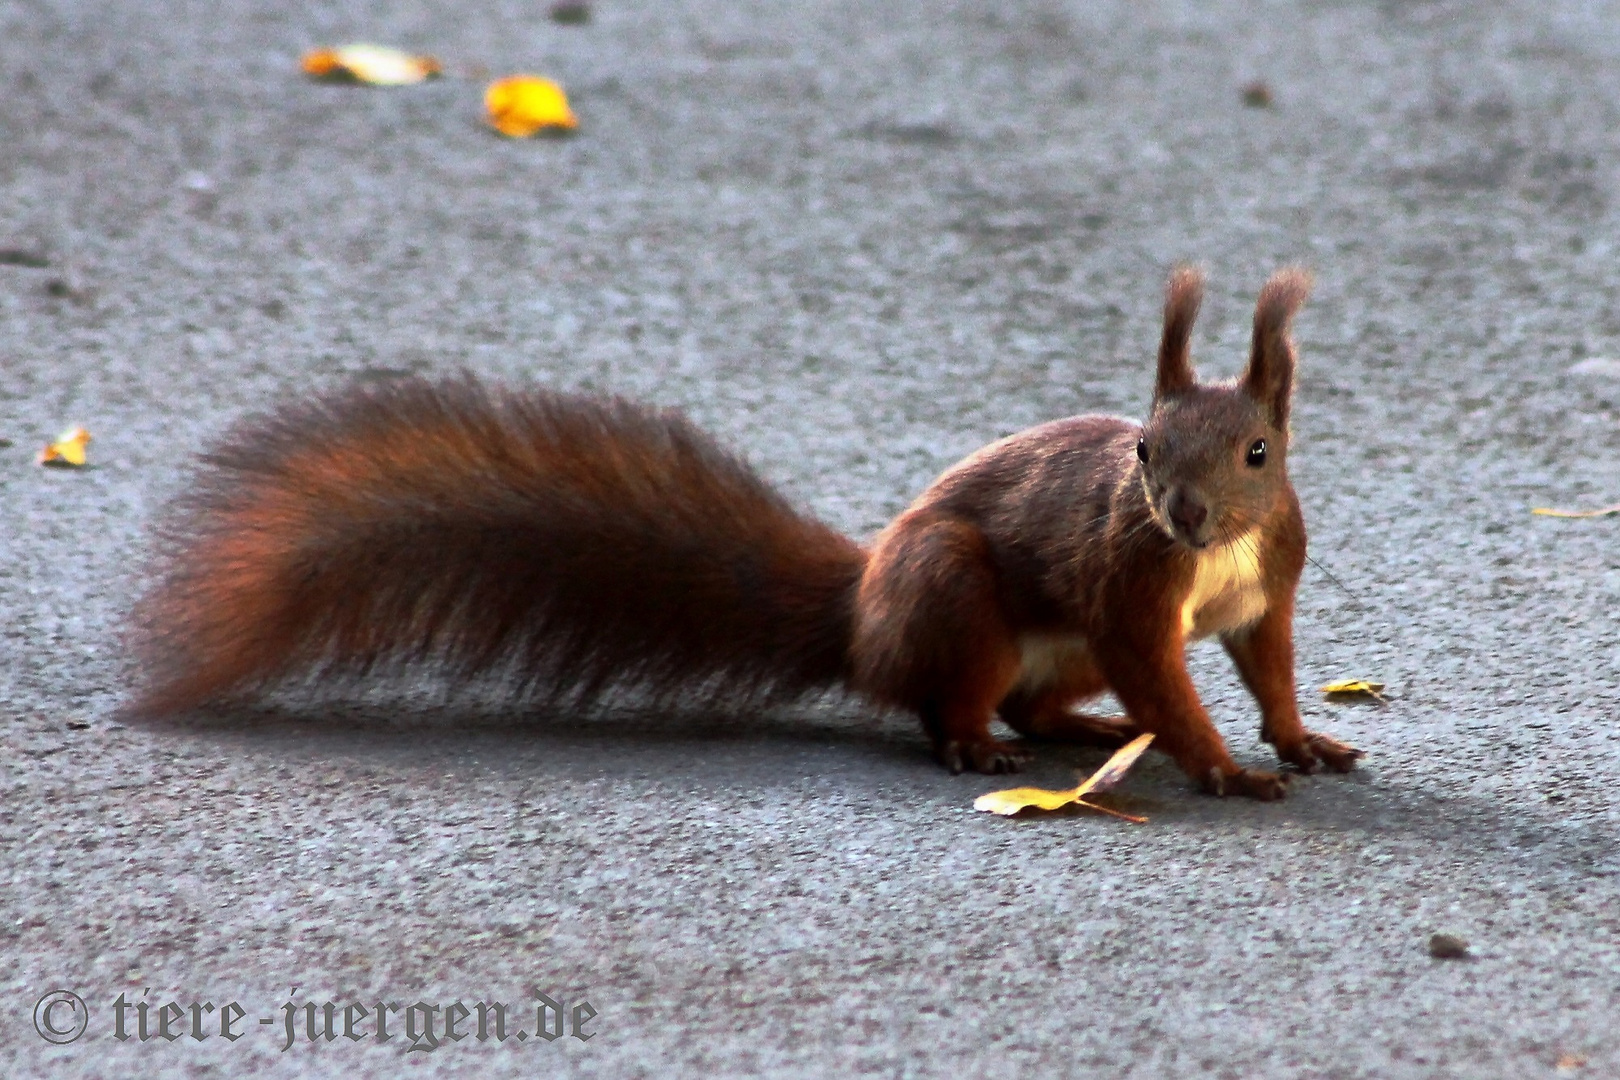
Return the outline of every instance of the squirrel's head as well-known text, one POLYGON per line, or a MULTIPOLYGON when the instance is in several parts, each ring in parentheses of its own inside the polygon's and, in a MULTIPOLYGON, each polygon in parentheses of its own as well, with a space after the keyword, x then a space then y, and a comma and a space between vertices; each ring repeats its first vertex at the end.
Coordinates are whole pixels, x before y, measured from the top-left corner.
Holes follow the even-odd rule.
POLYGON ((1212 384, 1199 384, 1189 359, 1190 334, 1202 297, 1203 275, 1192 267, 1179 267, 1169 278, 1154 400, 1137 448, 1141 481, 1154 520, 1170 538, 1195 549, 1237 541, 1271 514, 1288 490, 1286 463, 1289 410, 1296 360, 1289 324, 1310 290, 1309 274, 1296 268, 1276 272, 1263 287, 1255 312, 1252 351, 1246 372, 1234 381, 1212 384))

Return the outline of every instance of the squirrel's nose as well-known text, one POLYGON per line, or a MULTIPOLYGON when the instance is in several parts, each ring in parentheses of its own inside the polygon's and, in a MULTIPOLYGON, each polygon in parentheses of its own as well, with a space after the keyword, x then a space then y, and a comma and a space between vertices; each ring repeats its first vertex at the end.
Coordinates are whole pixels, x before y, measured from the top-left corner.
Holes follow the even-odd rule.
POLYGON ((1208 517, 1208 507, 1199 496, 1184 489, 1177 489, 1172 493, 1167 505, 1167 512, 1172 522, 1182 533, 1190 538, 1196 538, 1208 517))

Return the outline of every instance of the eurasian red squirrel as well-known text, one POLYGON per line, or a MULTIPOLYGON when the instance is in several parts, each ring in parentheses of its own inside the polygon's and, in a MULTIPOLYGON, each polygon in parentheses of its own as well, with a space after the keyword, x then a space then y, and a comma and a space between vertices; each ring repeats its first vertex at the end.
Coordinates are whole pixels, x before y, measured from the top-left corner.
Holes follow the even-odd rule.
POLYGON ((985 447, 945 473, 865 548, 798 511, 747 466, 677 414, 604 398, 488 388, 470 377, 359 387, 244 423, 205 456, 205 472, 161 528, 161 572, 131 622, 145 683, 132 709, 153 715, 241 698, 287 676, 363 672, 380 663, 436 661, 452 682, 513 671, 520 690, 583 704, 620 685, 668 698, 699 692, 734 700, 781 699, 839 685, 919 715, 944 766, 993 773, 1017 770, 1029 753, 991 735, 996 715, 1022 735, 1116 746, 1145 730, 1206 791, 1274 800, 1286 793, 1283 776, 1237 766, 1203 708, 1183 661, 1190 640, 1218 635, 1262 709, 1262 737, 1298 770, 1350 770, 1360 751, 1302 726, 1295 699, 1290 617, 1307 541, 1302 517, 1285 469, 1295 360, 1289 325, 1309 288, 1303 271, 1277 272, 1259 295, 1248 371, 1233 383, 1199 384, 1189 361, 1189 337, 1203 291, 1201 274, 1183 267, 1169 279, 1153 406, 1146 424, 1099 415, 1048 422, 985 447), (1073 705, 1111 689, 1129 718, 1084 717, 1073 705))

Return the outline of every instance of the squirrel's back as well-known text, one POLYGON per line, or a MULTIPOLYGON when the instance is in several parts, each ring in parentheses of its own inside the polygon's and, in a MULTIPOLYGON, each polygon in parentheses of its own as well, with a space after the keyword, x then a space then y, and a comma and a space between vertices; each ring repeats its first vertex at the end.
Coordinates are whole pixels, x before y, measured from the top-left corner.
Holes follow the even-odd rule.
POLYGON ((847 676, 853 598, 866 558, 855 543, 797 510, 746 465, 678 415, 608 398, 491 389, 466 376, 441 382, 413 379, 347 391, 246 422, 204 457, 204 473, 162 524, 157 580, 136 610, 132 642, 146 679, 136 712, 171 712, 238 696, 290 675, 359 672, 380 664, 434 661, 453 682, 503 671, 540 696, 592 697, 623 683, 667 697, 698 689, 734 696, 786 697, 838 683, 847 676))

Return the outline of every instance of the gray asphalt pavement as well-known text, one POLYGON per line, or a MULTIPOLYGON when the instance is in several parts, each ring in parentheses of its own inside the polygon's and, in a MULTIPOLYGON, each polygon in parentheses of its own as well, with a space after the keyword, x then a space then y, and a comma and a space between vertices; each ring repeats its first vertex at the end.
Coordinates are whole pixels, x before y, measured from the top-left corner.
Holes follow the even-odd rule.
MULTIPOLYGON (((0 1073, 7 1077, 311 1075, 1515 1077, 1620 1075, 1620 810, 1620 519, 1552 520, 1530 508, 1620 503, 1619 364, 1620 302, 1620 9, 1609 3, 1314 2, 599 3, 588 26, 556 26, 537 2, 260 5, 239 0, 0 1, 0 718, 0 1073), (1282 805, 1207 799, 1151 754, 1123 785, 1142 826, 1093 815, 1007 821, 970 810, 995 780, 942 773, 913 724, 840 698, 767 715, 537 714, 497 698, 443 703, 430 682, 400 682, 154 727, 117 721, 129 674, 116 629, 137 588, 149 521, 186 484, 192 455, 236 416, 343 381, 468 368, 500 379, 609 390, 684 408, 828 521, 869 536, 944 467, 988 440, 1058 415, 1144 410, 1164 272, 1182 258, 1206 265, 1212 287, 1195 345, 1208 373, 1238 369, 1255 290, 1277 265, 1307 263, 1318 285, 1297 326, 1302 355, 1291 463, 1312 536, 1296 627, 1306 720, 1369 752, 1356 775, 1302 780, 1282 805), (480 126, 481 71, 548 73, 569 88, 583 128, 572 140, 505 141, 480 126), (434 52, 454 77, 393 91, 312 84, 296 66, 304 48, 361 39, 434 52), (365 1005, 354 1039, 286 1040, 283 1006, 365 1005), (39 469, 37 447, 71 423, 93 432, 90 470, 39 469), (476 1033, 478 1002, 506 1002, 527 1037, 443 1039, 446 1016, 476 1033), (90 1008, 84 1037, 54 1046, 35 1023, 67 1027, 73 1008, 34 1009, 51 989, 75 990, 90 1008), (1388 705, 1329 705, 1313 687, 1341 677, 1385 681, 1388 705), (533 1037, 541 993, 561 1006, 562 1038, 533 1037), (1433 932, 1468 938, 1469 959, 1431 959, 1433 932), (375 1037, 376 1001, 398 1002, 388 1042, 375 1037), (1270 107, 1244 105, 1252 80, 1270 87, 1270 107)), ((1202 647, 1194 673, 1239 760, 1265 765, 1255 711, 1217 648, 1202 647)), ((1065 786, 1101 752, 1046 747, 1029 778, 1065 786)))

